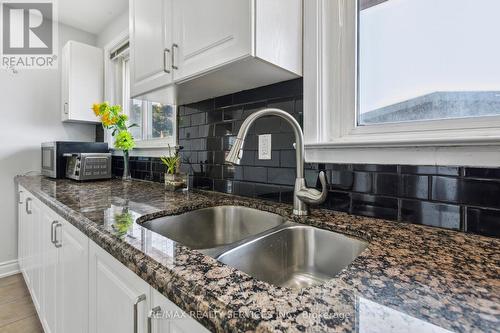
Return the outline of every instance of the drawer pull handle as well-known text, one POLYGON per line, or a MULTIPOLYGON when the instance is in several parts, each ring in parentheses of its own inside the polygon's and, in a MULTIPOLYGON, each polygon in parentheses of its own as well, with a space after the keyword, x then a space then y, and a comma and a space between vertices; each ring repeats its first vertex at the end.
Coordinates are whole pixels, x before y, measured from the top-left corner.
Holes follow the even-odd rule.
POLYGON ((147 325, 147 331, 148 333, 152 333, 152 321, 153 317, 161 313, 162 310, 160 306, 155 306, 150 312, 148 316, 147 325))
POLYGON ((139 296, 135 300, 133 308, 134 310, 134 333, 138 333, 138 304, 141 302, 146 300, 146 296, 147 295, 143 294, 139 296))
POLYGON ((54 226, 59 222, 55 220, 54 220, 51 225, 51 243, 56 244, 55 237, 55 233, 54 226))
POLYGON ((172 43, 172 69, 177 70, 178 70, 178 66, 176 65, 175 58, 175 50, 178 49, 178 45, 174 43, 173 45, 172 43))
POLYGON ((30 215, 32 214, 32 212, 31 208, 28 207, 30 207, 30 203, 32 200, 32 198, 27 198, 26 200, 26 204, 25 209, 27 214, 30 215))
POLYGON ((166 48, 164 50, 164 59, 163 57, 164 63, 164 72, 168 74, 170 74, 171 73, 170 69, 171 67, 171 63, 169 66, 167 63, 169 58, 170 59, 172 58, 169 56, 170 52, 170 49, 166 48))
POLYGON ((61 228, 62 226, 62 224, 61 223, 57 223, 54 229, 54 244, 56 248, 58 248, 62 247, 62 242, 58 241, 57 238, 57 228, 61 228))

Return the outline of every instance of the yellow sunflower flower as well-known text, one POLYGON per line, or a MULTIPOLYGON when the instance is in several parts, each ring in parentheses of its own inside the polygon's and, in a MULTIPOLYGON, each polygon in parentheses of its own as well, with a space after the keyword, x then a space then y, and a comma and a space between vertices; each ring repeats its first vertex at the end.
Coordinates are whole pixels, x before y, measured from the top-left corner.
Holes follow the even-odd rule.
POLYGON ((94 103, 92 107, 92 109, 95 115, 98 116, 99 116, 100 112, 100 104, 94 103))

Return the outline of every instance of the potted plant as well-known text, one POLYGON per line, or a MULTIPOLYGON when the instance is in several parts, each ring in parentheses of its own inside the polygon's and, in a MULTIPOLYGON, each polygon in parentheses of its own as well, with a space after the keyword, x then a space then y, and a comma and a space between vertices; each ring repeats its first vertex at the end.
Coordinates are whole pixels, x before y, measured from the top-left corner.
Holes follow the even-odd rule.
POLYGON ((160 158, 166 169, 164 176, 165 188, 170 191, 175 191, 179 189, 183 189, 187 187, 187 174, 179 173, 180 165, 180 157, 177 149, 175 149, 175 153, 172 154, 171 148, 169 144, 169 150, 170 156, 164 156, 160 158))
POLYGON ((115 149, 123 151, 124 163, 123 180, 131 180, 129 164, 129 151, 135 147, 135 142, 133 137, 129 130, 132 127, 139 126, 136 124, 127 125, 128 117, 122 111, 122 107, 119 105, 111 105, 107 102, 93 104, 92 108, 94 113, 100 120, 104 129, 112 130, 112 135, 115 139, 114 146, 115 149))

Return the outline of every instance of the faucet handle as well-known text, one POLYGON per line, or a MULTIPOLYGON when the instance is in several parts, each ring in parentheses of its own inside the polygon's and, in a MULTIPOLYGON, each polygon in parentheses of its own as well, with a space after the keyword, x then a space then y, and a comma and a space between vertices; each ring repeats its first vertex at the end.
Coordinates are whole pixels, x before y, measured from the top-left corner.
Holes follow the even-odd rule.
POLYGON ((315 189, 305 187, 305 186, 297 191, 296 195, 300 200, 309 204, 319 204, 323 203, 326 199, 328 193, 326 177, 325 173, 322 170, 319 174, 319 179, 322 186, 322 192, 315 189))

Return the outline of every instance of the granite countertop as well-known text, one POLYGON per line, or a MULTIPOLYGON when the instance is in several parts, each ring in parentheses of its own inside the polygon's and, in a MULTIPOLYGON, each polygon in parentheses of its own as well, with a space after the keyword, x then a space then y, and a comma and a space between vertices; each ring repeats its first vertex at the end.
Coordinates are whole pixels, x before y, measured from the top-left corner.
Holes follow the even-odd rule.
POLYGON ((35 176, 18 176, 15 180, 130 269, 188 313, 194 314, 201 323, 212 331, 229 331, 233 332, 326 331, 344 332, 391 331, 443 332, 447 330, 459 332, 485 332, 500 331, 500 239, 489 238, 440 229, 349 215, 325 210, 313 209, 311 216, 300 218, 292 216, 292 206, 210 192, 198 191, 183 193, 165 192, 161 184, 137 181, 125 182, 118 180, 79 183, 69 180, 53 180, 35 176), (242 272, 222 264, 214 259, 141 227, 140 222, 155 217, 180 213, 195 209, 218 205, 238 205, 256 208, 285 216, 294 221, 342 233, 368 241, 369 245, 354 262, 326 284, 299 290, 278 287, 257 280, 242 272), (129 225, 117 223, 122 213, 129 213, 136 220, 129 225))

